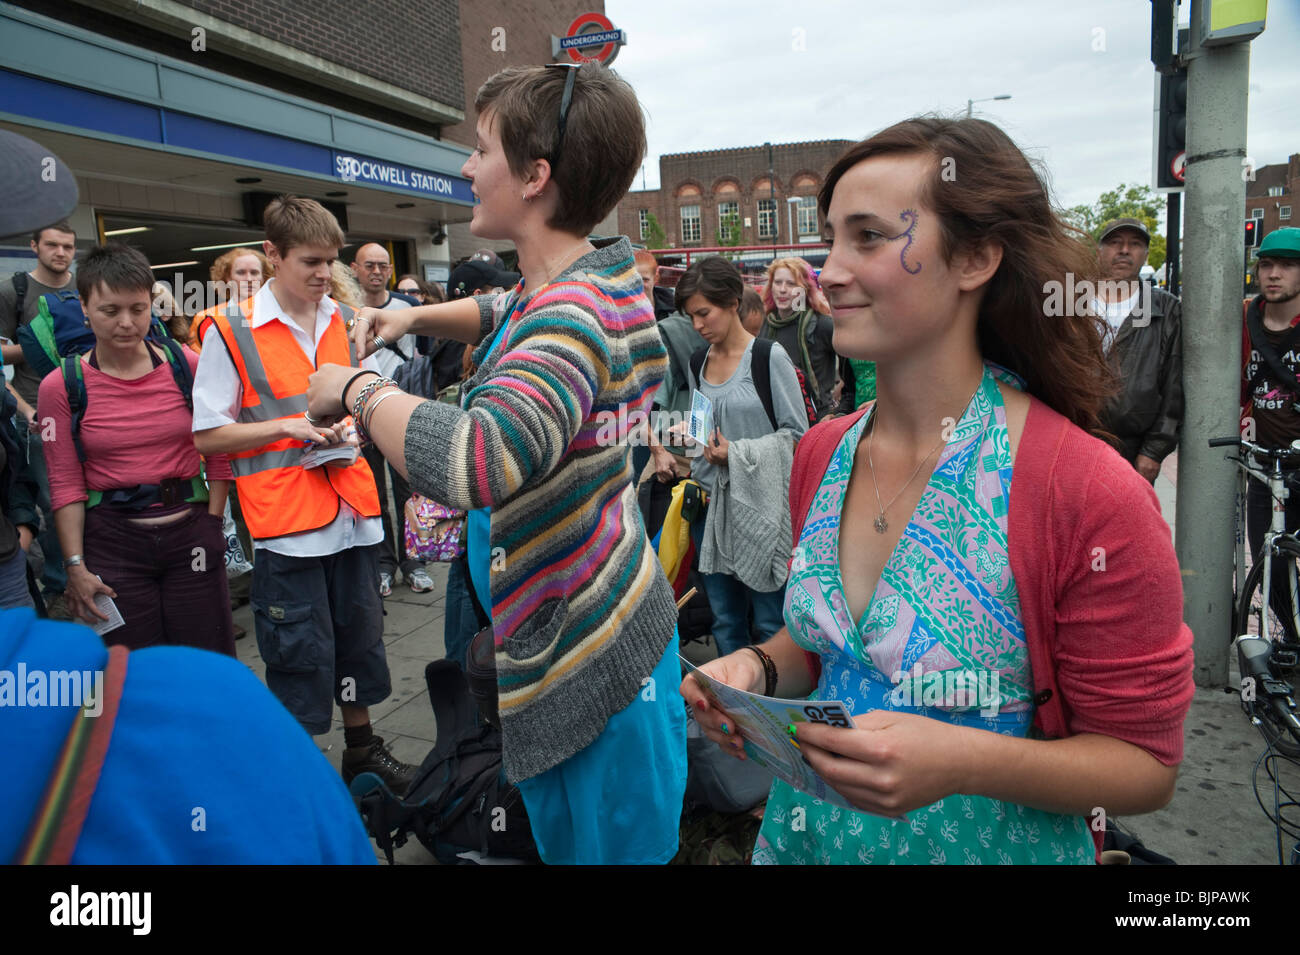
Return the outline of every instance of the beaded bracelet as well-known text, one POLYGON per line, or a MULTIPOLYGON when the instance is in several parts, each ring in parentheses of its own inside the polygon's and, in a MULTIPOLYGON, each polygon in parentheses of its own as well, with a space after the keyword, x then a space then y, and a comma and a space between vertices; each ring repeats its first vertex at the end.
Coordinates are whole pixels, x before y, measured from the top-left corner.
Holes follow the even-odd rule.
POLYGON ((778 676, 774 661, 765 651, 754 645, 745 645, 743 649, 751 650, 759 657, 765 674, 765 687, 763 695, 770 697, 774 694, 777 684, 778 676))
POLYGON ((353 416, 359 423, 362 419, 362 411, 366 402, 375 391, 386 386, 398 386, 393 379, 377 375, 363 386, 353 404, 353 416))

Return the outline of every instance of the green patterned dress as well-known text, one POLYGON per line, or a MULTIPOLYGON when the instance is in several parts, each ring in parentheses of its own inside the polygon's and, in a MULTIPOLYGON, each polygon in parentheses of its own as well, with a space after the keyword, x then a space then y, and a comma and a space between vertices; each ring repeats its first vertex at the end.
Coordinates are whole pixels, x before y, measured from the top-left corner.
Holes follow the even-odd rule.
MULTIPOLYGON (((811 699, 840 700, 854 715, 885 708, 1020 737, 1026 736, 1033 720, 1033 682, 1017 593, 1007 554, 1007 518, 1012 462, 998 377, 1020 388, 1014 377, 991 366, 945 447, 916 510, 885 567, 865 614, 856 622, 848 610, 839 569, 839 519, 858 444, 872 412, 851 428, 834 454, 817 491, 793 557, 784 615, 795 643, 821 655, 822 674, 811 699)), ((848 810, 811 798, 777 779, 772 788, 754 854, 754 863, 1093 864, 1094 846, 1085 817, 1062 815, 979 796, 953 795, 894 820, 848 810)))

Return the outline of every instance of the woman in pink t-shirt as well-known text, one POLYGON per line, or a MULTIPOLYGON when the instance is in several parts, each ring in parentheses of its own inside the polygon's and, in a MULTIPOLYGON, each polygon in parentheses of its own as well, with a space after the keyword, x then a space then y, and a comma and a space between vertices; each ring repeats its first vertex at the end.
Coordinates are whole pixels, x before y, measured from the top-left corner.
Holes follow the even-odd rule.
POLYGON ((84 383, 83 413, 78 427, 74 421, 64 367, 54 370, 41 383, 38 406, 56 525, 68 573, 67 600, 74 615, 97 626, 115 618, 97 598, 111 598, 123 623, 103 634, 106 641, 135 649, 158 644, 188 645, 234 655, 233 632, 224 559, 226 544, 221 517, 231 472, 224 456, 209 461, 210 490, 202 475, 200 457, 194 446, 188 389, 198 357, 175 343, 150 340, 152 274, 147 261, 136 249, 114 245, 92 249, 79 263, 76 283, 96 346, 85 354, 64 359, 70 375, 84 383))

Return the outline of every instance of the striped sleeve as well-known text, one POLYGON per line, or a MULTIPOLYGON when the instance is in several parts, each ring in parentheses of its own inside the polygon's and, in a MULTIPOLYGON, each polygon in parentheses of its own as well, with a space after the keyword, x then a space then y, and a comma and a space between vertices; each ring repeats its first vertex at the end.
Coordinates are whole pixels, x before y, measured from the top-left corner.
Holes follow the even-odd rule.
POLYGON ((600 316, 602 294, 591 285, 563 282, 541 291, 523 314, 515 317, 501 355, 485 379, 476 383, 468 393, 466 410, 429 401, 417 407, 407 427, 405 450, 412 487, 447 506, 469 509, 495 505, 507 499, 532 480, 549 474, 561 461, 609 379, 611 360, 609 340, 600 316))

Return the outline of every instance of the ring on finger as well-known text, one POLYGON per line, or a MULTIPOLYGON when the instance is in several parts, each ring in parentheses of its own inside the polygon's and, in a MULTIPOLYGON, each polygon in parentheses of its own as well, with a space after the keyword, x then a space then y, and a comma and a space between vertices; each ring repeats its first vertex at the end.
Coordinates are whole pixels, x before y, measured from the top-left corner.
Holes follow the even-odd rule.
POLYGON ((323 427, 323 421, 317 419, 310 414, 310 412, 304 412, 304 416, 307 422, 314 427, 323 427))
POLYGON ((376 336, 372 339, 372 343, 376 349, 382 349, 387 344, 381 336, 376 336))

